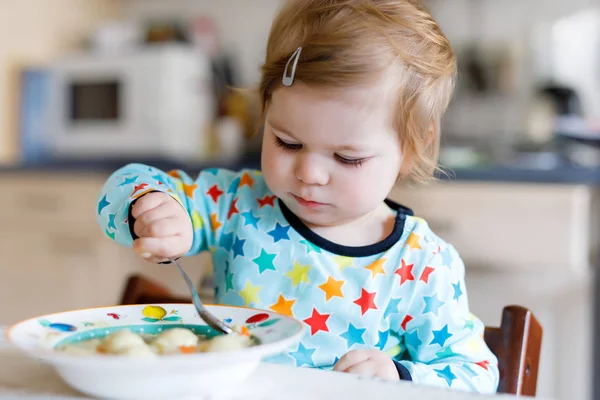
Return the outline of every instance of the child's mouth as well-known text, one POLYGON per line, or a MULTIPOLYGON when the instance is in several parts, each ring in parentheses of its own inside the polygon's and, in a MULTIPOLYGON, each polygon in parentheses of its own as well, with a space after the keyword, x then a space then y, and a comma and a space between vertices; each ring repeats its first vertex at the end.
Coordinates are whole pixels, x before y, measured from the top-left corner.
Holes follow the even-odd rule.
POLYGON ((294 195, 293 196, 298 203, 302 206, 310 209, 314 209, 322 207, 326 205, 325 203, 322 203, 310 200, 307 200, 301 197, 294 195))

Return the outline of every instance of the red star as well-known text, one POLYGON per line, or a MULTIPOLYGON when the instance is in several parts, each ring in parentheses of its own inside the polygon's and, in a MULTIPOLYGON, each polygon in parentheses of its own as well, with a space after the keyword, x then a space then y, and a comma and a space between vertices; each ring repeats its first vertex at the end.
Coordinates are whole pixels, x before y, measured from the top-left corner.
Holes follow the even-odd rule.
POLYGON ((441 249, 441 248, 439 245, 436 250, 436 251, 433 252, 434 255, 440 253, 441 249))
POLYGON ((423 272, 419 279, 421 281, 428 283, 429 278, 430 274, 434 271, 434 268, 430 267, 426 267, 423 272))
POLYGON ((134 189, 132 195, 133 195, 137 192, 146 188, 149 185, 146 183, 142 183, 139 185, 134 187, 134 189))
POLYGON ((413 280, 414 282, 414 277, 412 273, 412 271, 414 264, 409 264, 407 265, 404 260, 403 258, 401 261, 401 267, 396 270, 395 273, 396 274, 401 277, 400 285, 404 284, 407 280, 413 280))
POLYGON ((274 207, 274 201, 276 197, 275 195, 271 196, 266 196, 262 199, 257 199, 257 200, 259 204, 259 208, 261 208, 267 205, 274 207))
POLYGON ((485 360, 486 361, 482 361, 475 364, 485 369, 486 370, 488 370, 489 361, 485 360))
POLYGON ((363 315, 370 309, 377 309, 377 307, 374 302, 374 298, 376 294, 376 292, 371 293, 367 292, 363 287, 360 298, 354 301, 354 303, 360 306, 362 315, 363 315))
POLYGON ((228 213, 228 217, 226 218, 230 219, 234 214, 239 213, 239 211, 237 208, 237 202, 239 198, 235 198, 232 202, 230 209, 228 213))
POLYGON ((330 332, 327 325, 327 321, 331 314, 319 314, 317 310, 313 308, 312 315, 311 317, 304 320, 304 322, 311 327, 311 335, 315 335, 318 331, 323 330, 321 331, 330 332))
POLYGON ((406 315, 401 324, 402 329, 405 331, 406 331, 406 326, 413 318, 412 316, 408 315, 406 315))
POLYGON ((206 194, 210 196, 213 200, 216 203, 218 199, 224 192, 219 189, 217 185, 213 185, 207 192, 206 194))

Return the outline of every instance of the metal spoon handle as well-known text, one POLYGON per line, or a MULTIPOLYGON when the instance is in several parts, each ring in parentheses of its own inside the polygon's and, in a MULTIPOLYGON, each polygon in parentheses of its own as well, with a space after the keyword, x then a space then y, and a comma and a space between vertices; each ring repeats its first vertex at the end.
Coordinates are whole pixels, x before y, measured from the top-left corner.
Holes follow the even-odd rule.
POLYGON ((224 322, 218 319, 205 308, 192 282, 187 274, 176 260, 172 258, 168 258, 178 269, 181 275, 184 279, 192 295, 192 301, 200 317, 210 326, 214 329, 227 334, 232 333, 233 329, 224 322))

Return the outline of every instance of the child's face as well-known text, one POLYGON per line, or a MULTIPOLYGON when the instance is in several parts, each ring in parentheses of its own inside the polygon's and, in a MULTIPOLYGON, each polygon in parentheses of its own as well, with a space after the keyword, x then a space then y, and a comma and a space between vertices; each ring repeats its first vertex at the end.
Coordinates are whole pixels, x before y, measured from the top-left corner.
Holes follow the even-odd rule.
POLYGON ((291 87, 285 87, 275 90, 267 110, 262 151, 262 169, 266 183, 272 192, 284 202, 292 212, 309 225, 318 226, 333 226, 357 219, 376 209, 388 195, 398 176, 402 161, 401 143, 392 127, 392 106, 387 95, 381 92, 381 88, 333 90, 312 88, 296 81, 291 87))

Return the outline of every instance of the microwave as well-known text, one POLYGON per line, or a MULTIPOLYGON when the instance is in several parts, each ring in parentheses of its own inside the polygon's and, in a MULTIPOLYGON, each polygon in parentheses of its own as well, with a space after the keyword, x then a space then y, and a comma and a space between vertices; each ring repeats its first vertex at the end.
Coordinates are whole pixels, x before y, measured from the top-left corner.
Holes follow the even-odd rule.
POLYGON ((210 80, 212 71, 210 60, 193 48, 182 45, 157 45, 138 48, 126 54, 97 53, 93 52, 74 55, 61 59, 50 67, 50 82, 47 115, 47 145, 53 156, 64 158, 126 158, 130 157, 147 158, 161 158, 188 161, 200 160, 208 155, 208 134, 215 115, 215 101, 210 80))

